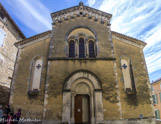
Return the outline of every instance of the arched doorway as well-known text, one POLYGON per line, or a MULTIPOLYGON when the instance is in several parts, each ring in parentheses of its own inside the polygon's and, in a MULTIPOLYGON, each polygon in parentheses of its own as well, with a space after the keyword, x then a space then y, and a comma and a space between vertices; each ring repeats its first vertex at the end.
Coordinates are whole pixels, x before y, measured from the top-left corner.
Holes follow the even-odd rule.
POLYGON ((90 113, 91 115, 90 110, 90 87, 84 82, 80 82, 74 87, 73 91, 75 92, 74 99, 74 119, 76 124, 79 123, 90 124, 90 113))
POLYGON ((93 124, 103 122, 103 112, 102 93, 102 89, 101 84, 98 79, 93 73, 85 71, 79 71, 77 72, 72 74, 66 81, 64 85, 63 94, 63 116, 62 120, 63 122, 74 123, 80 123, 93 124))

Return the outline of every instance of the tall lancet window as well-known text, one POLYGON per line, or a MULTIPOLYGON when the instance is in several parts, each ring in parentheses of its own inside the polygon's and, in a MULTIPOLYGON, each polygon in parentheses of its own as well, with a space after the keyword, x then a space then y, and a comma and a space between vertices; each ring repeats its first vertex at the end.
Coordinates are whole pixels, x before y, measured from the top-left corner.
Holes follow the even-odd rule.
POLYGON ((136 89, 135 88, 134 75, 133 77, 132 64, 130 62, 125 59, 121 59, 121 64, 123 76, 125 91, 128 93, 135 92, 136 89))
POLYGON ((41 78, 42 64, 42 59, 38 58, 33 60, 35 61, 33 62, 31 76, 30 85, 29 89, 30 93, 37 93, 39 91, 40 87, 41 78))
POLYGON ((89 41, 89 46, 88 44, 89 48, 89 58, 94 58, 95 57, 94 48, 94 42, 93 41, 89 41))
POLYGON ((79 58, 84 58, 85 56, 85 47, 84 40, 85 39, 81 38, 79 40, 79 58))
POLYGON ((72 39, 69 43, 69 57, 72 57, 70 58, 75 57, 75 43, 72 39))

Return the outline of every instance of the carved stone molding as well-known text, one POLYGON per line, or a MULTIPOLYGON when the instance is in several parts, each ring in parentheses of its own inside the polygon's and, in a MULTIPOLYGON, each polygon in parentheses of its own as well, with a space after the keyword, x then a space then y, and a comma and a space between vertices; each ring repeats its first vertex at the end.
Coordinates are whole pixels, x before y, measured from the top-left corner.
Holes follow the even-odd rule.
POLYGON ((58 23, 62 23, 60 22, 65 21, 69 19, 73 19, 81 16, 84 17, 86 17, 87 15, 88 19, 92 19, 92 17, 94 17, 94 21, 98 21, 99 19, 100 23, 104 24, 106 21, 108 26, 109 24, 110 26, 110 22, 112 15, 90 7, 86 6, 83 5, 83 3, 79 3, 79 5, 77 6, 62 10, 63 11, 54 12, 56 13, 51 13, 51 14, 53 21, 53 25, 57 24, 58 23))
POLYGON ((15 43, 14 45, 17 47, 21 46, 22 47, 23 47, 30 44, 34 43, 36 41, 40 41, 40 39, 41 39, 47 36, 47 37, 51 34, 51 30, 45 32, 31 37, 20 41, 15 43))
POLYGON ((112 38, 117 39, 124 42, 132 45, 140 48, 144 48, 146 44, 146 43, 140 40, 127 36, 116 32, 112 31, 112 38))

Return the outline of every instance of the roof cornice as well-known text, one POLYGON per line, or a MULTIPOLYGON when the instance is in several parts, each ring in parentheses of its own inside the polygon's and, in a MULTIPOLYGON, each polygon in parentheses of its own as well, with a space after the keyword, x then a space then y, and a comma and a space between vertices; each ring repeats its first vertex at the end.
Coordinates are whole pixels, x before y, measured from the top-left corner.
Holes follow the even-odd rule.
POLYGON ((127 36, 123 34, 118 33, 114 31, 112 31, 112 37, 114 38, 123 39, 123 41, 126 41, 128 43, 138 47, 144 48, 146 45, 146 43, 140 40, 127 36))
POLYGON ((17 25, 12 18, 8 13, 1 3, 0 1, 0 11, 4 12, 3 13, 8 19, 15 28, 19 34, 22 38, 23 39, 25 39, 26 38, 22 31, 20 29, 17 25))
POLYGON ((51 34, 51 30, 44 32, 40 34, 36 35, 33 36, 28 38, 15 43, 14 45, 17 47, 24 45, 28 43, 31 43, 33 41, 43 37, 51 34))
POLYGON ((112 15, 108 13, 92 8, 87 6, 84 6, 82 2, 80 2, 78 6, 76 6, 69 8, 59 11, 52 13, 51 12, 51 16, 53 20, 53 24, 60 23, 64 20, 68 20, 69 18, 74 19, 72 18, 83 16, 83 17, 88 16, 89 20, 90 19, 93 17, 95 18, 95 22, 96 21, 100 20, 102 24, 103 23, 108 22, 106 23, 110 25, 110 22, 112 15))

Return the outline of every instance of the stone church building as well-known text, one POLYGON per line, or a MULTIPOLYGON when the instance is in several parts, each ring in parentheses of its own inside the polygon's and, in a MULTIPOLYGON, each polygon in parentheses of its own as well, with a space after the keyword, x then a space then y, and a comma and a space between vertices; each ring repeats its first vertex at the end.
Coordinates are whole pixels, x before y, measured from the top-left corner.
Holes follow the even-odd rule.
POLYGON ((15 110, 22 108, 22 117, 26 118, 39 119, 45 124, 58 124, 62 123, 85 124, 155 124, 154 113, 152 102, 150 84, 143 52, 143 49, 146 44, 141 41, 125 35, 112 31, 111 28, 110 22, 112 15, 86 6, 81 1, 78 6, 73 7, 63 10, 57 12, 51 13, 52 21, 52 30, 34 36, 20 41, 15 44, 18 49, 17 59, 13 76, 10 99, 10 105, 15 110))

